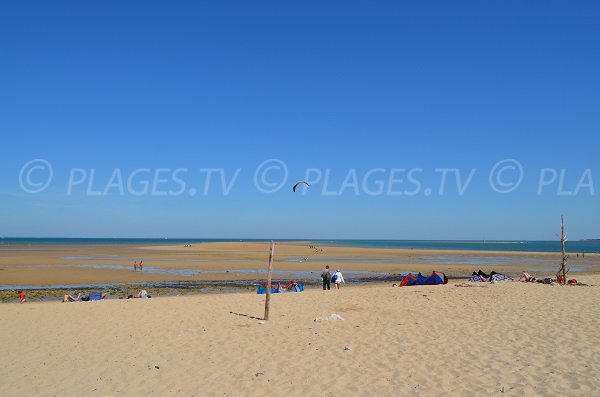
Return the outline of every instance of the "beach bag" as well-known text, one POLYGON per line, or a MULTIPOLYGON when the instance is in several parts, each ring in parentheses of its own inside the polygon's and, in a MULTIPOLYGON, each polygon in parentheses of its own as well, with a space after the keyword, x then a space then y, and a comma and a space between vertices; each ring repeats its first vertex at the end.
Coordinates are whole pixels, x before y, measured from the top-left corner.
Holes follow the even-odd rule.
POLYGON ((338 275, 336 274, 334 274, 331 279, 331 281, 335 283, 337 281, 338 275))

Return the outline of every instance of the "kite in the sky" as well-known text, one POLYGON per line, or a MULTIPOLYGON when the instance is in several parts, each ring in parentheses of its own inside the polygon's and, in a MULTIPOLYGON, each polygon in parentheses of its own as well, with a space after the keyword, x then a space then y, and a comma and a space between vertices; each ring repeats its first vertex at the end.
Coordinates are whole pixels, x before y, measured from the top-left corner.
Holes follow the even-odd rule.
POLYGON ((294 191, 292 192, 295 192, 297 187, 301 184, 303 183, 307 185, 307 186, 311 186, 305 181, 300 181, 296 182, 293 186, 292 190, 294 191))

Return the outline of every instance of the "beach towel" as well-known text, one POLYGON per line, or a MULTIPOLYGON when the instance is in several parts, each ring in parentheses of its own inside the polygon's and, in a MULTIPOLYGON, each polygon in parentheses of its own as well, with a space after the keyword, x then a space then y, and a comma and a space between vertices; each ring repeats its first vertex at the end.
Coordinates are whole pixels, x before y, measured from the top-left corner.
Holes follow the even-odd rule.
POLYGON ((103 299, 102 298, 102 293, 100 292, 93 292, 88 295, 89 301, 94 301, 103 299))

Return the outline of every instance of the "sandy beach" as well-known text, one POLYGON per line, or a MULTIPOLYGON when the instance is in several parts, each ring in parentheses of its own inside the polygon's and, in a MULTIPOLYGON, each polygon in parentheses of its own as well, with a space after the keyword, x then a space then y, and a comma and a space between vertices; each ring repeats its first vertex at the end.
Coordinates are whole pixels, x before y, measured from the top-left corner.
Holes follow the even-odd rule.
POLYGON ((599 2, 439 1, 336 2, 78 1, 3 2, 1 10, 0 181, 0 397, 506 397, 600 397, 600 115, 599 2))
POLYGON ((271 319, 263 324, 264 295, 240 293, 74 303, 40 302, 0 305, 0 358, 0 376, 3 396, 78 396, 82 395, 173 396, 265 396, 269 395, 350 396, 390 396, 394 395, 457 396, 593 396, 600 387, 600 338, 597 327, 600 314, 600 275, 581 276, 580 280, 593 286, 563 286, 509 282, 475 285, 453 280, 447 285, 396 288, 387 283, 356 287, 344 286, 341 291, 308 290, 297 294, 278 294, 272 296, 271 319), (338 314, 344 320, 315 322, 315 318, 338 314))

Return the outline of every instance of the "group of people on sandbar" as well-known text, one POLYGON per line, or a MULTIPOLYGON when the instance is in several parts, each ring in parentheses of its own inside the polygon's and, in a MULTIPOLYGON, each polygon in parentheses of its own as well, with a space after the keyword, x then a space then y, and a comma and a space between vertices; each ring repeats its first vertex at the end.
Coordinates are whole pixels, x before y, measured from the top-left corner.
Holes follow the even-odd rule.
POLYGON ((317 252, 323 252, 323 249, 313 245, 309 245, 310 250, 311 249, 314 249, 316 253, 317 252))
POLYGON ((139 268, 139 271, 143 271, 143 260, 140 260, 139 263, 136 261, 134 261, 133 269, 134 271, 138 271, 139 268))
POLYGON ((323 286, 323 290, 331 290, 331 283, 333 282, 336 290, 340 289, 342 283, 346 283, 340 269, 338 269, 332 274, 330 270, 329 265, 326 265, 324 270, 322 271, 321 275, 323 286))

